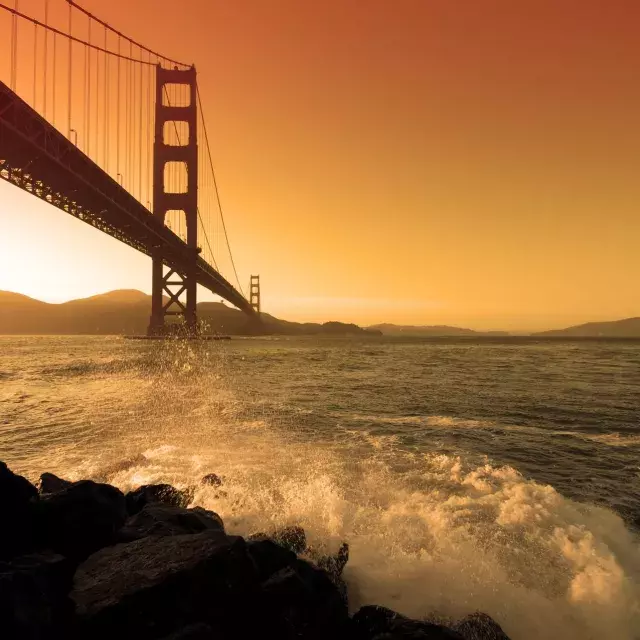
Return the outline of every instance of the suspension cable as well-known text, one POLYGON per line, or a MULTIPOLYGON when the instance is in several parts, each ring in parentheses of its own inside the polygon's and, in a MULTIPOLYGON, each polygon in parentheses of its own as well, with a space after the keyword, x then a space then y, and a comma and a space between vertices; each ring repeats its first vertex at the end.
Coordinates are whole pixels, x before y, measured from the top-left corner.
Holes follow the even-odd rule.
POLYGON ((229 240, 218 188, 212 158, 204 114, 202 107, 202 102, 199 90, 199 86, 196 83, 196 89, 198 104, 201 116, 205 140, 206 148, 212 173, 214 190, 221 219, 225 238, 232 266, 238 287, 243 296, 246 297, 239 280, 229 240))
POLYGON ((18 11, 10 7, 3 3, 0 3, 0 8, 9 12, 15 16, 21 18, 39 26, 43 26, 54 34, 54 41, 57 34, 73 41, 90 47, 95 50, 100 51, 109 55, 145 65, 150 64, 146 61, 132 58, 106 50, 101 46, 92 44, 75 36, 66 33, 18 11))
POLYGON ((141 49, 169 63, 187 68, 191 67, 192 65, 171 59, 161 55, 119 31, 87 10, 76 2, 72 0, 67 0, 68 3, 86 15, 90 17, 116 34, 141 49))

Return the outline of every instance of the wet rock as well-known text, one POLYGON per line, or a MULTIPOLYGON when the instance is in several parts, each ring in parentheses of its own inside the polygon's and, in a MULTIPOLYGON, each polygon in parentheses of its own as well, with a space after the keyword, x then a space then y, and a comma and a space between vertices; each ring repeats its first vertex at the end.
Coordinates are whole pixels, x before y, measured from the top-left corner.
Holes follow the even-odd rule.
POLYGON ((209 530, 224 534, 224 526, 220 517, 215 513, 199 507, 188 509, 167 504, 151 502, 147 504, 140 512, 129 518, 118 534, 118 541, 131 541, 147 536, 154 535, 158 536, 194 534, 209 530))
POLYGON ((268 534, 263 532, 252 534, 248 540, 271 540, 282 547, 296 554, 299 554, 305 551, 307 547, 306 538, 306 533, 302 527, 295 525, 278 529, 268 534))
POLYGON ((453 628, 466 640, 510 640, 504 632, 500 626, 488 615, 480 612, 475 612, 457 623, 453 628))
POLYGON ((452 629, 435 624, 411 619, 384 607, 376 606, 364 606, 354 615, 352 621, 356 640, 393 640, 397 639, 426 640, 464 640, 463 636, 452 629))
POLYGON ((214 473, 211 473, 204 476, 201 481, 201 484, 207 486, 218 487, 222 486, 223 482, 220 476, 214 473))
POLYGON ((301 560, 296 560, 293 564, 274 573, 262 586, 269 612, 279 617, 281 625, 278 630, 282 638, 302 638, 310 640, 318 640, 328 638, 347 638, 350 624, 347 607, 336 587, 324 572, 301 560))
POLYGON ((33 501, 38 499, 37 489, 25 478, 12 472, 5 463, 0 461, 0 559, 7 559, 31 551, 33 547, 33 501))
POLYGON ((176 536, 151 536, 132 542, 102 549, 87 559, 77 570, 71 596, 77 606, 78 636, 99 640, 125 636, 141 640, 164 637, 194 623, 205 623, 222 632, 233 628, 232 637, 253 637, 245 631, 257 622, 249 605, 258 590, 258 575, 242 538, 222 536, 215 533, 204 532, 199 534, 176 536))
POLYGON ((317 562, 318 567, 328 573, 330 577, 336 580, 340 578, 349 558, 349 546, 347 543, 343 543, 335 556, 323 556, 318 559, 317 562))
POLYGON ((261 539, 248 542, 247 546, 248 552, 256 567, 260 581, 264 581, 278 571, 288 566, 292 566, 297 561, 297 556, 291 551, 282 547, 271 540, 267 539, 261 539))
POLYGON ((55 493, 63 490, 71 486, 73 482, 60 478, 51 473, 44 473, 40 476, 39 491, 42 494, 55 493))
POLYGON ((221 640, 223 637, 215 633, 209 625, 202 623, 197 623, 188 626, 168 636, 164 636, 163 640, 221 640))
POLYGON ((156 484, 152 485, 145 485, 126 494, 126 504, 127 510, 130 515, 134 515, 142 510, 147 503, 161 503, 178 507, 186 507, 193 501, 194 493, 192 489, 179 490, 168 484, 156 484))
POLYGON ((114 487, 86 480, 74 483, 62 490, 55 493, 42 495, 37 505, 37 524, 40 545, 70 558, 80 561, 95 551, 115 541, 116 533, 123 525, 126 517, 125 498, 121 491, 114 487))
POLYGON ((10 562, 0 562, 0 636, 4 640, 17 639, 34 639, 61 640, 69 637, 69 630, 73 613, 73 602, 67 597, 72 585, 74 565, 63 556, 51 553, 42 553, 15 558, 10 562))

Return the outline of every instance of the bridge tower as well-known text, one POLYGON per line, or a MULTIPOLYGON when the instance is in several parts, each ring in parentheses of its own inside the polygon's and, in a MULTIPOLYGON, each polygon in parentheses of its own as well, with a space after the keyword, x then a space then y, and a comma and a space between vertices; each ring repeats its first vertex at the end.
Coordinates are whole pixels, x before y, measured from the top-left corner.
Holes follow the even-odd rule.
POLYGON ((249 301, 251 306, 259 317, 260 311, 260 282, 259 275, 250 275, 249 297, 249 301))
POLYGON ((180 267, 165 264, 166 257, 158 250, 152 256, 152 311, 147 335, 164 335, 168 331, 165 321, 168 316, 181 316, 188 334, 197 333, 196 298, 196 263, 199 252, 198 242, 198 172, 196 71, 194 66, 186 70, 162 68, 160 63, 156 68, 155 126, 153 164, 153 213, 164 225, 167 212, 177 210, 185 216, 189 254, 180 267), (187 180, 186 191, 179 193, 168 192, 165 180, 167 163, 179 163, 186 172, 187 180), (182 92, 190 97, 187 105, 169 105, 167 85, 182 85, 182 92), (188 131, 186 140, 177 140, 178 144, 168 144, 165 135, 167 129, 180 125, 180 129, 188 131), (163 301, 164 296, 168 297, 168 302, 163 301))

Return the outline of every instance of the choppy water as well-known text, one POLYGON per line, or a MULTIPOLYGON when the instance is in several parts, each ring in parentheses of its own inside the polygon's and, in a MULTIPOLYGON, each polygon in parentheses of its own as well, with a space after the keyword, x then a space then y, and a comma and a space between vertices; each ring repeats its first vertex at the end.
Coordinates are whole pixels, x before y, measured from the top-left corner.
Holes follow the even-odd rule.
POLYGON ((302 523, 314 545, 335 549, 343 539, 351 544, 351 560, 345 572, 354 606, 375 601, 416 617, 428 614, 456 618, 479 608, 496 618, 514 640, 546 638, 627 640, 640 637, 640 541, 633 523, 640 517, 640 342, 433 341, 276 339, 235 340, 222 343, 146 343, 110 337, 0 337, 0 458, 33 480, 46 470, 71 478, 102 478, 123 488, 159 480, 187 486, 211 471, 225 476, 225 495, 207 487, 199 489, 195 501, 222 514, 229 531, 245 534, 286 523, 302 523))

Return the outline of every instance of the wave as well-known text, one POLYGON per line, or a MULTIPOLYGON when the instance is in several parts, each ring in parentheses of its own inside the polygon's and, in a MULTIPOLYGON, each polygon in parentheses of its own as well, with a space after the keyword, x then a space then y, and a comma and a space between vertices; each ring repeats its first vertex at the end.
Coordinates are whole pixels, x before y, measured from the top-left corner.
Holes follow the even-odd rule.
POLYGON ((353 608, 372 602, 388 606, 413 617, 459 618, 477 609, 494 617, 514 640, 534 640, 544 638, 632 640, 640 618, 640 544, 618 515, 602 507, 576 502, 564 497, 551 486, 528 480, 510 466, 472 465, 464 457, 408 452, 398 447, 394 436, 378 436, 357 432, 346 434, 339 446, 309 444, 293 439, 289 441, 262 421, 250 421, 230 431, 221 424, 184 439, 174 438, 143 451, 144 462, 116 470, 108 479, 125 489, 149 482, 169 481, 177 486, 198 485, 200 476, 213 471, 224 478, 224 491, 199 486, 193 502, 219 512, 231 532, 245 534, 293 523, 305 526, 311 545, 334 552, 344 539, 351 544, 351 560, 345 573, 353 608))

